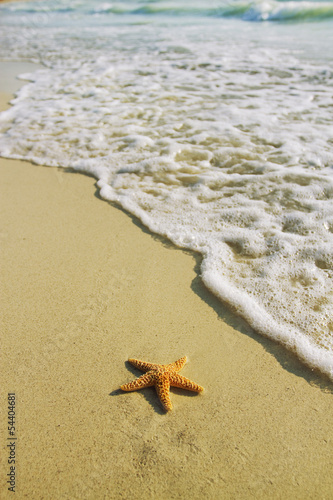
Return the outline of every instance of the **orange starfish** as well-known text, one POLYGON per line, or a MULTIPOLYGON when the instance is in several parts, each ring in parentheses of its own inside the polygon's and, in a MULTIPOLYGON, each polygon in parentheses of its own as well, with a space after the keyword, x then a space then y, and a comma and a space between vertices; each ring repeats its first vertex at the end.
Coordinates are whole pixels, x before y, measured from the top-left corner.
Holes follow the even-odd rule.
POLYGON ((187 360, 186 356, 185 356, 171 364, 163 365, 145 362, 135 359, 129 359, 128 361, 137 368, 146 373, 132 382, 121 386, 122 391, 132 391, 148 387, 155 386, 159 398, 165 410, 168 411, 172 409, 172 406, 169 392, 170 386, 181 388, 196 392, 201 392, 204 388, 177 373, 183 368, 187 360))

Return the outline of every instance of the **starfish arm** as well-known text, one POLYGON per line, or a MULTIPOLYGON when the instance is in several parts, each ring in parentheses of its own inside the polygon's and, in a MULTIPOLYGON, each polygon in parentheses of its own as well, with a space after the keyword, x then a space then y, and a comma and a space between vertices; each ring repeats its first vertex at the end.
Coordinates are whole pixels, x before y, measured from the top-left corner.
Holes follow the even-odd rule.
POLYGON ((128 360, 131 364, 137 368, 142 371, 147 372, 151 370, 156 369, 159 365, 154 363, 150 363, 139 360, 133 358, 129 358, 128 360))
POLYGON ((155 387, 159 398, 165 410, 168 411, 172 409, 172 405, 169 391, 170 385, 167 378, 163 377, 164 378, 158 378, 155 384, 155 387))
POLYGON ((168 368, 172 370, 177 372, 181 370, 184 366, 185 365, 187 360, 186 356, 183 357, 176 361, 167 365, 167 369, 168 368))
POLYGON ((127 384, 122 385, 120 388, 124 391, 132 391, 147 387, 150 387, 154 385, 154 378, 148 372, 140 377, 133 381, 127 384))
POLYGON ((196 392, 201 392, 205 389, 199 385, 183 376, 180 375, 176 373, 170 373, 169 378, 170 384, 171 386, 185 389, 196 392))

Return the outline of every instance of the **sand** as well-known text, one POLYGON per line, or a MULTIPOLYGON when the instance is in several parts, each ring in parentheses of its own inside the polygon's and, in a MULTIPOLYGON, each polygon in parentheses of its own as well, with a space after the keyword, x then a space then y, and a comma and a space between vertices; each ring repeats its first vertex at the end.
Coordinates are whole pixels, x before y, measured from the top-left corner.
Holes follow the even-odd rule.
MULTIPOLYGON (((329 381, 307 368, 280 346, 259 336, 211 295, 199 281, 199 256, 176 248, 164 240, 149 233, 136 219, 99 198, 94 179, 83 175, 1 158, 1 310, 2 314, 1 371, 1 431, 2 437, 1 498, 14 498, 6 483, 8 472, 7 392, 16 393, 16 498, 41 499, 283 499, 328 499, 333 497, 333 386, 329 381), (172 389, 173 412, 164 413, 153 388, 131 393, 121 393, 118 388, 141 374, 126 363, 128 356, 159 363, 168 363, 186 355, 190 359, 181 373, 206 388, 201 395, 172 389)), ((2 110, 10 98, 7 92, 1 92, 2 110)))
POLYGON ((0 0, 0 3, 9 3, 21 1, 23 0, 0 0))

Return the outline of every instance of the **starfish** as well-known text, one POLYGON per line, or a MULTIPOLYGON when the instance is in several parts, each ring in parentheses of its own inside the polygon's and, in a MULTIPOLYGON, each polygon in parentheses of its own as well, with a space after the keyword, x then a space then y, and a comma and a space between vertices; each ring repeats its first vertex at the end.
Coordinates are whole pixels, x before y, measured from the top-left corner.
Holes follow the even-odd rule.
POLYGON ((148 387, 155 386, 159 398, 165 410, 168 411, 172 409, 169 391, 170 386, 181 388, 196 392, 200 392, 204 390, 201 386, 182 376, 177 373, 183 368, 187 360, 186 355, 173 363, 165 365, 150 363, 131 358, 128 361, 137 368, 146 373, 141 376, 132 382, 121 386, 122 391, 132 391, 148 387))

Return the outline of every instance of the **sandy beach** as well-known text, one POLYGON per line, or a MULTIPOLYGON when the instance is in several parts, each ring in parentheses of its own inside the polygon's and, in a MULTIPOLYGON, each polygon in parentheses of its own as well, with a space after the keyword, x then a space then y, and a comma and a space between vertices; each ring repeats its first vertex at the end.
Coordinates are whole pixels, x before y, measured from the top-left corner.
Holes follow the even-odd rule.
MULTIPOLYGON (((93 178, 55 168, 47 168, 20 161, 0 159, 1 185, 1 303, 2 329, 1 370, 1 431, 2 437, 1 498, 13 498, 7 483, 8 465, 7 393, 16 394, 16 470, 15 499, 201 499, 330 499, 333 494, 333 386, 327 379, 305 367, 282 347, 258 335, 210 294, 199 280, 199 256, 181 250, 149 232, 134 218, 100 198, 93 178), (206 391, 199 395, 172 388, 173 412, 164 413, 153 387, 132 393, 120 393, 119 386, 142 374, 125 362, 130 357, 158 363, 169 363, 185 355, 190 359, 181 373, 204 387, 206 391)), ((1 110, 5 109, 19 82, 12 75, 26 71, 18 62, 15 67, 1 63, 1 74, 13 74, 1 83, 1 110)))

